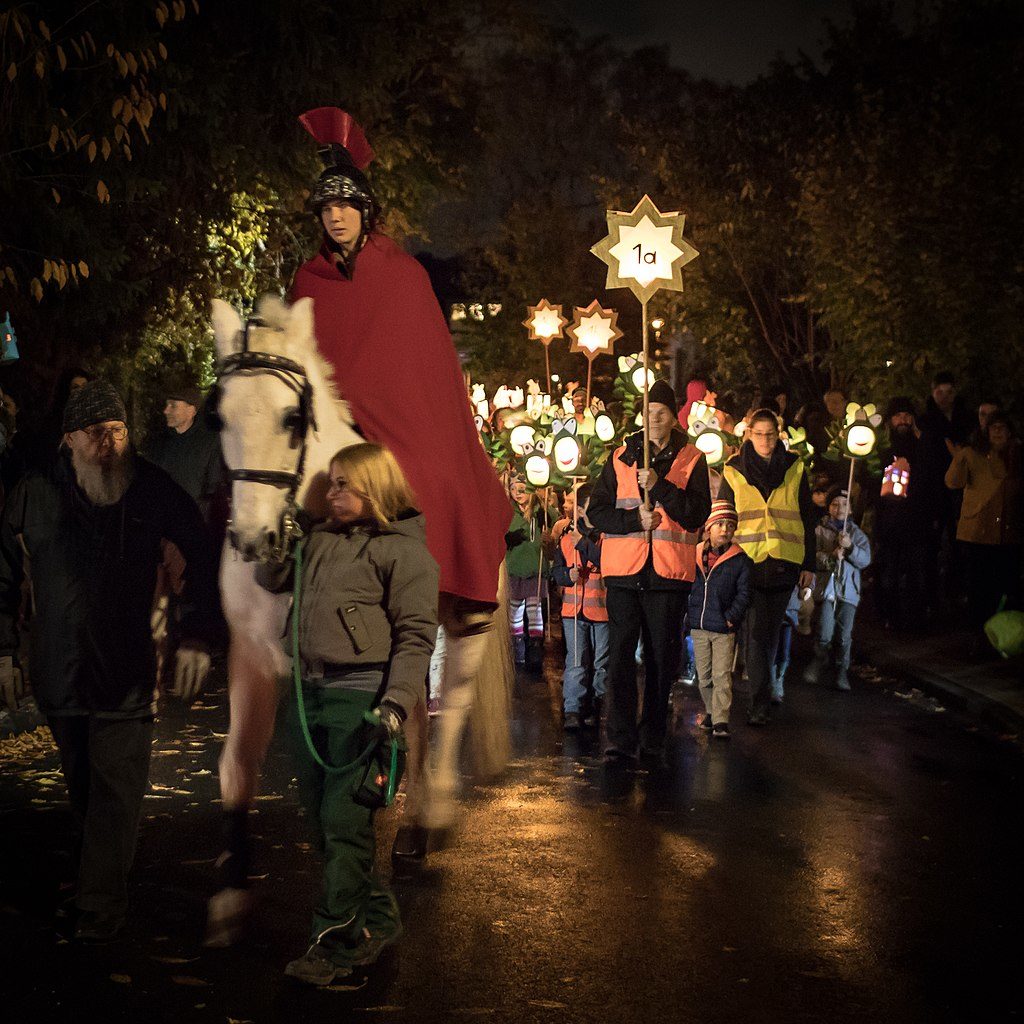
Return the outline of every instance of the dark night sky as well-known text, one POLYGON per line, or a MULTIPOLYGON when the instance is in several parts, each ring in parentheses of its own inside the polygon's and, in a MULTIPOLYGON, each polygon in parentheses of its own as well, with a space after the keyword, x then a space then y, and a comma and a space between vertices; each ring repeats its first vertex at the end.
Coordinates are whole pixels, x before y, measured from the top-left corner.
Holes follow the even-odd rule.
MULTIPOLYGON (((608 34, 616 45, 628 49, 651 44, 669 44, 673 63, 697 76, 745 84, 766 70, 773 57, 780 51, 787 57, 795 58, 800 50, 815 58, 819 57, 825 37, 825 18, 841 24, 849 20, 849 0, 663 0, 556 0, 569 19, 585 35, 608 34)), ((897 0, 896 7, 902 13, 912 9, 912 0, 897 0)))

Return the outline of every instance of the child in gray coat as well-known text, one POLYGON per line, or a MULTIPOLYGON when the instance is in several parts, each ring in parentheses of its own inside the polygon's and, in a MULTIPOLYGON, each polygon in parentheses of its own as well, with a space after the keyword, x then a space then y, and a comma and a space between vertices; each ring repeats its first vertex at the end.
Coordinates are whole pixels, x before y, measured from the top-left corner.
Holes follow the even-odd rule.
MULTIPOLYGON (((392 454, 376 444, 360 444, 341 450, 331 462, 327 498, 331 518, 314 528, 306 542, 298 617, 301 696, 291 696, 286 718, 302 801, 324 858, 323 885, 306 953, 286 966, 286 975, 310 984, 325 985, 375 960, 385 946, 397 940, 402 930, 397 904, 390 890, 374 873, 375 848, 374 811, 386 782, 396 785, 402 769, 376 753, 400 744, 404 720, 423 696, 437 630, 438 566, 427 549, 423 516, 414 509, 415 499, 392 454)), ((261 584, 277 592, 294 587, 294 570, 291 564, 261 570, 261 584)))
POLYGON ((839 690, 850 691, 848 675, 854 619, 861 596, 861 574, 871 561, 870 542, 865 534, 848 516, 848 495, 846 489, 836 486, 828 494, 828 513, 816 528, 817 552, 817 590, 821 603, 815 655, 804 676, 805 682, 818 683, 825 676, 834 646, 835 664, 834 684, 839 690))

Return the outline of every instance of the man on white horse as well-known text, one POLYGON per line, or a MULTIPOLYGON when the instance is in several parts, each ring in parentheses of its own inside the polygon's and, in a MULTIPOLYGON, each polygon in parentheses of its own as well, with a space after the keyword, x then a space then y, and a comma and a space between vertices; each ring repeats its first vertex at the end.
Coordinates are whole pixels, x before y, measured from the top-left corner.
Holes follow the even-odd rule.
MULTIPOLYGON (((477 670, 484 645, 469 639, 489 629, 496 604, 496 584, 510 512, 498 479, 477 438, 461 369, 446 323, 423 266, 375 229, 380 209, 364 172, 374 155, 357 124, 338 108, 317 108, 299 119, 320 145, 325 167, 311 193, 310 206, 325 228, 321 251, 298 270, 292 297, 313 297, 316 334, 321 353, 334 366, 336 380, 362 434, 392 450, 415 490, 425 514, 428 546, 440 567, 440 620, 447 638, 467 641, 448 645, 445 676, 448 703, 442 715, 439 742, 446 742, 445 714, 464 717, 466 712, 450 705, 457 682, 468 680, 477 670)), ((422 857, 425 841, 417 806, 406 805, 406 821, 396 841, 395 856, 422 857)), ((427 730, 424 704, 407 728, 414 751, 427 730)))

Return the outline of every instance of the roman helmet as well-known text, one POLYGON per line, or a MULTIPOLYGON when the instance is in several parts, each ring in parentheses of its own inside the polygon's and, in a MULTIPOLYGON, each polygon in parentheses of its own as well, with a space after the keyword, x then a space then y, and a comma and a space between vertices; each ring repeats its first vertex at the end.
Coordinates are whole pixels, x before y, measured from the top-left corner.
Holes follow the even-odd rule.
POLYGON ((320 146, 319 150, 324 166, 311 192, 308 205, 319 220, 322 208, 329 202, 339 200, 350 202, 361 211, 362 219, 362 231, 364 236, 372 232, 380 213, 380 207, 364 172, 373 160, 374 153, 359 125, 349 114, 335 107, 320 107, 306 112, 299 117, 299 121, 320 146))

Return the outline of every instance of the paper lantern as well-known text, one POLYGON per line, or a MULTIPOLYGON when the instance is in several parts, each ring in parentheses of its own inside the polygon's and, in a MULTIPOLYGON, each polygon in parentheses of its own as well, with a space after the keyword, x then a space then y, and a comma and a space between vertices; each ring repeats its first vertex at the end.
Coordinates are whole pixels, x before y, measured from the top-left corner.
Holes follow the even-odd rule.
POLYGON ((581 457, 581 451, 579 443, 576 438, 566 435, 555 440, 553 453, 556 467, 560 472, 567 475, 571 474, 578 468, 581 457))
POLYGON ((528 482, 535 487, 546 487, 550 478, 550 465, 547 458, 542 455, 534 454, 525 461, 525 472, 528 482))
POLYGON ((521 456, 525 453, 527 445, 532 445, 535 439, 536 429, 533 425, 524 423, 516 426, 511 429, 509 437, 509 444, 515 454, 521 456))
POLYGON ((877 442, 877 435, 873 427, 865 423, 855 423, 846 431, 845 446, 847 454, 856 458, 862 458, 871 454, 877 442))
POLYGON ((523 321, 523 326, 527 327, 530 340, 539 340, 546 346, 555 338, 563 338, 563 328, 569 322, 562 314, 562 306, 549 303, 547 299, 541 299, 537 305, 528 307, 528 314, 527 319, 523 321))
POLYGON ((595 424, 595 433, 600 441, 607 443, 613 440, 616 432, 614 424, 610 416, 603 413, 596 417, 595 424))
POLYGON ((705 456, 709 466, 715 467, 721 464, 725 459, 726 448, 724 438, 717 430, 707 429, 698 434, 694 440, 694 444, 705 456))
POLYGON ((682 267, 699 254, 682 236, 686 216, 678 212, 661 213, 649 196, 645 195, 631 212, 606 211, 608 235, 591 249, 592 253, 608 265, 606 288, 629 287, 644 304, 660 288, 682 292, 682 267))
POLYGON ((568 334, 571 339, 570 353, 584 353, 589 360, 593 360, 598 354, 611 354, 616 340, 624 335, 617 325, 618 312, 614 310, 602 308, 596 298, 586 307, 576 307, 574 323, 568 329, 568 334))

